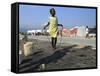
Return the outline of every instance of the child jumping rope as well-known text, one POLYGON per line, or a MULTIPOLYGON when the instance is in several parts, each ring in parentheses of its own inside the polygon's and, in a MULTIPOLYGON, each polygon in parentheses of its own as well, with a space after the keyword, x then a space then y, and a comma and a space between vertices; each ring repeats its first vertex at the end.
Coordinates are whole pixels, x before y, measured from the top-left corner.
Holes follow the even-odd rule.
POLYGON ((51 8, 50 11, 50 15, 52 16, 49 17, 49 21, 45 27, 44 25, 44 30, 48 25, 49 27, 49 34, 51 38, 51 44, 53 49, 56 49, 57 37, 58 30, 58 26, 62 26, 60 25, 58 25, 58 20, 56 16, 55 17, 56 12, 54 8, 51 8))

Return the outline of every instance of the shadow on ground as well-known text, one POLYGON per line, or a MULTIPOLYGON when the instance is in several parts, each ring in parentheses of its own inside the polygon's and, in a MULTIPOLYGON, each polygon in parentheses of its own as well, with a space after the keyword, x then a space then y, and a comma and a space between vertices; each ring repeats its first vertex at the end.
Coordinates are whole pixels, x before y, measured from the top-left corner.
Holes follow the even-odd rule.
MULTIPOLYGON (((58 49, 54 51, 51 55, 42 57, 44 55, 45 55, 43 51, 40 51, 36 52, 29 56, 24 60, 22 62, 19 66, 19 72, 32 72, 41 70, 41 64, 45 64, 46 65, 52 63, 57 63, 57 61, 58 61, 63 58, 63 57, 69 53, 72 53, 74 55, 74 54, 76 51, 76 50, 72 49, 78 45, 71 45, 73 46, 69 46, 58 49)), ((91 46, 86 46, 86 47, 78 49, 77 50, 79 50, 77 53, 81 53, 79 54, 77 54, 79 58, 80 56, 81 58, 86 56, 89 54, 86 54, 82 51, 82 53, 79 51, 82 50, 86 51, 84 50, 89 49, 91 49, 91 46)), ((76 56, 73 56, 73 60, 74 59, 76 56)), ((49 70, 51 69, 46 69, 49 70)))

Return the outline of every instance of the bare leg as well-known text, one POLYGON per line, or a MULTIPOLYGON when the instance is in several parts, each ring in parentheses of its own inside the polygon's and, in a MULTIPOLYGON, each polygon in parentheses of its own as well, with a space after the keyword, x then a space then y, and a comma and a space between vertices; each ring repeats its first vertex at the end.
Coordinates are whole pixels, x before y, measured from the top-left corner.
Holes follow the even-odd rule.
POLYGON ((54 49, 56 49, 57 38, 58 37, 54 38, 54 49))

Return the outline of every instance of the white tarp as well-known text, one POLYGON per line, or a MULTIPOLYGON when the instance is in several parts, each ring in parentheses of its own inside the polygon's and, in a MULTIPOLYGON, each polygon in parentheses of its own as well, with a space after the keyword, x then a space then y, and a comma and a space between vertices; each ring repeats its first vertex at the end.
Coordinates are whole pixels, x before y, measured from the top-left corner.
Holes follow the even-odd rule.
POLYGON ((86 35, 86 33, 85 26, 80 26, 82 27, 78 27, 77 34, 77 36, 81 37, 85 37, 86 35))

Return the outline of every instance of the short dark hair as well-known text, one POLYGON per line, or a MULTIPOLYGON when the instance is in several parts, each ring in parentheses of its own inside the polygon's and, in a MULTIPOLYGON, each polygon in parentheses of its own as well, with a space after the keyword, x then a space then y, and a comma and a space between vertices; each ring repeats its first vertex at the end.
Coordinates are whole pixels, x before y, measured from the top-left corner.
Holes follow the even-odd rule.
POLYGON ((55 11, 55 9, 53 8, 51 8, 50 11, 51 14, 52 10, 55 11))
POLYGON ((85 27, 88 28, 88 26, 85 27))

